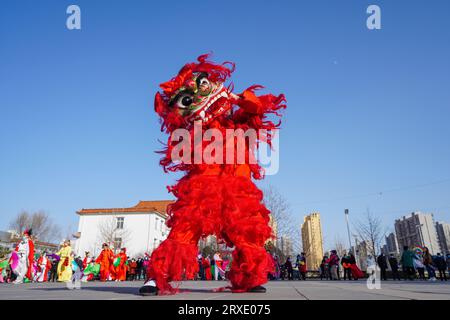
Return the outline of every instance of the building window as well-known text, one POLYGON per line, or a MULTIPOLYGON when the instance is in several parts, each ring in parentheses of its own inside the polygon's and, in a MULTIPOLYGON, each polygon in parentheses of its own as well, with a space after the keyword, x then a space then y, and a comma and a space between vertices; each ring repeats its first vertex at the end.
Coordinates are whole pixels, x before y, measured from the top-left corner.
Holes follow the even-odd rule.
POLYGON ((117 223, 116 228, 122 230, 124 227, 124 217, 117 217, 117 223))
POLYGON ((157 230, 158 224, 158 220, 160 219, 156 218, 155 219, 155 230, 157 230))
POLYGON ((114 238, 114 249, 120 249, 122 246, 122 238, 118 237, 120 238, 114 238))

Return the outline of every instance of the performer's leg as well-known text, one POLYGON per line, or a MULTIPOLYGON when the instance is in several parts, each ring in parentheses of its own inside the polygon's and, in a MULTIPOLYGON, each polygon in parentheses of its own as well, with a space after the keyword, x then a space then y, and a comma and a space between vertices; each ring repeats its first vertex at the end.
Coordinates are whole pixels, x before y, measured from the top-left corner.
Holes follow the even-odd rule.
POLYGON ((109 276, 109 267, 105 265, 101 265, 100 277, 102 282, 106 282, 108 280, 109 276))
POLYGON ((269 212, 262 202, 263 196, 262 192, 258 189, 250 179, 240 177, 231 182, 224 190, 224 198, 228 199, 223 209, 224 215, 224 233, 223 238, 235 246, 231 268, 229 274, 233 292, 258 291, 266 291, 260 286, 267 282, 268 273, 273 272, 275 267, 271 257, 266 251, 264 247, 265 242, 271 237, 272 231, 269 225, 269 212))
POLYGON ((174 293, 178 291, 170 286, 169 282, 182 280, 183 276, 188 279, 193 279, 198 270, 197 256, 198 252, 198 240, 204 234, 213 234, 217 224, 217 219, 221 214, 222 201, 220 199, 221 185, 217 176, 187 175, 180 180, 177 185, 171 188, 172 193, 178 198, 176 202, 168 206, 167 211, 169 215, 168 225, 171 229, 169 236, 152 254, 147 271, 147 283, 140 289, 141 294, 154 294, 152 287, 159 293, 174 293))
POLYGON ((230 244, 235 246, 229 277, 234 292, 243 292, 252 290, 257 291, 266 291, 260 286, 268 281, 268 273, 273 272, 275 267, 272 258, 266 251, 264 247, 265 242, 270 238, 272 233, 269 223, 269 212, 262 203, 262 192, 248 179, 241 178, 233 183, 233 190, 227 189, 230 194, 224 195, 229 199, 224 205, 224 219, 223 238, 230 244))
POLYGON ((170 284, 171 281, 182 281, 184 276, 187 279, 193 279, 198 270, 197 256, 198 248, 197 246, 200 235, 197 221, 185 219, 177 223, 171 230, 167 239, 160 244, 153 252, 150 259, 150 263, 147 269, 147 282, 145 286, 141 288, 140 293, 144 295, 165 294, 173 294, 177 292, 178 288, 173 288, 170 284), (155 286, 157 289, 155 292, 155 286))
MULTIPOLYGON (((31 283, 33 280, 33 265, 31 264, 29 264, 27 268, 27 270, 25 276, 31 283)), ((29 263, 27 258, 27 264, 29 263)))

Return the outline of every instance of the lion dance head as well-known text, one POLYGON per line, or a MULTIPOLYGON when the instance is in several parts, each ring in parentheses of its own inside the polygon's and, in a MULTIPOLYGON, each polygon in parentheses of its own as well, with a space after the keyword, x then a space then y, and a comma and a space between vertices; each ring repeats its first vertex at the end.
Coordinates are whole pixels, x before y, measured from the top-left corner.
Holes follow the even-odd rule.
POLYGON ((208 54, 198 56, 197 63, 189 63, 183 66, 177 75, 169 81, 165 82, 160 85, 162 92, 158 92, 155 97, 155 110, 161 118, 162 122, 162 127, 167 131, 172 131, 178 128, 188 128, 196 121, 200 120, 205 125, 215 118, 231 109, 236 96, 231 93, 231 88, 224 85, 225 81, 229 78, 235 67, 234 63, 228 62, 221 64, 215 64, 207 60, 208 54))

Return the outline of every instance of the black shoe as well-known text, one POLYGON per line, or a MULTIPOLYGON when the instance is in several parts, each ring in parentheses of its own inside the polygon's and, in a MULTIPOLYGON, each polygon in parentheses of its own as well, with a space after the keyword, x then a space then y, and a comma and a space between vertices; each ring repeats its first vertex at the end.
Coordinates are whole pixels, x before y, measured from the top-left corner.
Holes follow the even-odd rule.
POLYGON ((266 293, 266 288, 262 286, 258 286, 254 287, 248 290, 248 292, 257 293, 266 293))
POLYGON ((152 280, 148 280, 139 290, 139 294, 143 296, 154 296, 158 295, 158 287, 157 289, 155 282, 152 280))

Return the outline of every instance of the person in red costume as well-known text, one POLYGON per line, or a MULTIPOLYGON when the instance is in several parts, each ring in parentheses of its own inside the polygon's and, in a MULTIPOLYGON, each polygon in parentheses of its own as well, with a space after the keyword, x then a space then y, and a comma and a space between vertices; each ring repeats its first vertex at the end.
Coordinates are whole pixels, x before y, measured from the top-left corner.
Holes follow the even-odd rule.
POLYGON ((307 269, 307 265, 306 256, 304 252, 301 252, 301 255, 297 256, 297 266, 299 270, 299 279, 306 280, 307 269))
POLYGON ((28 268, 26 276, 31 282, 33 278, 32 271, 33 268, 32 268, 34 261, 34 252, 35 254, 34 246, 34 242, 32 239, 32 230, 31 228, 23 232, 26 237, 28 242, 29 249, 28 260, 28 268))
POLYGON ((33 270, 32 266, 34 261, 34 243, 31 229, 24 231, 24 235, 28 238, 28 245, 30 252, 29 250, 28 257, 28 266, 27 277, 30 282, 33 278, 32 270, 33 270))
POLYGON ((38 267, 39 271, 36 281, 39 282, 47 282, 48 280, 48 274, 51 267, 51 263, 49 258, 46 256, 46 252, 44 251, 39 258, 37 262, 38 267))
POLYGON ((102 250, 100 254, 97 258, 95 262, 99 264, 100 264, 100 277, 101 281, 107 281, 111 279, 110 276, 110 272, 113 261, 114 255, 112 251, 109 247, 107 243, 103 243, 102 248, 102 250))
POLYGON ((127 269, 126 260, 127 262, 126 248, 122 248, 120 252, 116 257, 117 261, 117 265, 115 267, 115 277, 116 281, 125 281, 126 279, 127 269))
POLYGON ((108 280, 113 281, 117 280, 116 268, 114 264, 115 258, 114 260, 115 255, 113 250, 113 258, 111 263, 110 264, 109 276, 108 280))
POLYGON ((85 256, 82 263, 83 269, 84 270, 89 265, 92 260, 91 255, 90 257, 90 253, 91 252, 87 251, 85 252, 85 256))
POLYGON ((265 241, 273 236, 269 223, 269 211, 263 203, 263 194, 251 179, 262 179, 264 174, 260 164, 249 160, 254 158, 260 142, 271 144, 273 130, 280 126, 269 120, 269 116, 281 117, 278 111, 286 107, 284 95, 268 94, 257 96, 255 92, 262 86, 252 86, 237 95, 232 92, 232 85, 227 86, 223 85, 235 69, 233 63, 216 64, 208 60, 208 55, 200 55, 196 62, 186 64, 173 79, 160 85, 162 91, 155 94, 155 110, 160 117, 162 124, 162 130, 170 134, 166 149, 161 152, 164 156, 160 163, 166 171, 183 171, 187 174, 168 190, 178 199, 167 207, 169 217, 167 224, 171 229, 170 234, 152 254, 145 284, 140 289, 141 295, 174 294, 179 290, 171 286, 170 282, 193 278, 198 271, 197 254, 197 244, 200 238, 213 234, 229 247, 234 247, 232 265, 229 272, 230 288, 233 292, 263 292, 267 290, 261 285, 267 282, 267 274, 273 270, 272 260, 264 248, 265 241), (210 143, 202 140, 200 144, 194 144, 196 127, 203 135, 213 129, 224 137, 228 137, 226 132, 239 130, 245 133, 249 130, 260 132, 265 130, 267 134, 259 135, 257 140, 245 139, 245 156, 239 158, 234 136, 224 141, 224 146, 231 142, 231 151, 217 161, 212 153, 208 156, 204 147, 210 143), (183 149, 181 158, 172 156, 179 147, 179 140, 174 133, 178 133, 179 128, 189 132, 190 148, 183 149), (203 162, 196 161, 199 155, 204 158, 203 162))
POLYGON ((205 276, 205 280, 212 280, 211 266, 210 262, 209 257, 202 257, 202 266, 204 269, 205 276))

